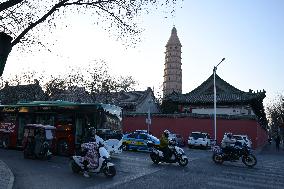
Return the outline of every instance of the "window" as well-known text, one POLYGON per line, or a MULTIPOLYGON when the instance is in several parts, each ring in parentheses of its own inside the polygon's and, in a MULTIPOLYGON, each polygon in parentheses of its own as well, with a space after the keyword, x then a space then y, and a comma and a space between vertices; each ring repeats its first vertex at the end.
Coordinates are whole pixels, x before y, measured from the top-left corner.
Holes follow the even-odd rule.
POLYGON ((140 134, 139 137, 139 139, 147 140, 148 139, 147 135, 143 134, 140 134))
POLYGON ((191 136, 192 137, 195 139, 200 138, 206 138, 205 134, 199 133, 192 133, 191 136))
POLYGON ((132 133, 128 135, 127 138, 137 138, 138 136, 138 134, 136 133, 132 133))
POLYGON ((46 139, 48 140, 52 140, 53 138, 53 131, 51 129, 47 129, 46 132, 46 139))

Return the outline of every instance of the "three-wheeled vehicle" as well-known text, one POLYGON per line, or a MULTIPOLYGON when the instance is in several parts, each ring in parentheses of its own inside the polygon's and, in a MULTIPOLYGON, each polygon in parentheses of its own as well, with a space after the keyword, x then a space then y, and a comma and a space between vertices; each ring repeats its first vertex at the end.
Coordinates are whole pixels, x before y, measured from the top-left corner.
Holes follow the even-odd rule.
POLYGON ((38 124, 28 124, 24 126, 23 149, 24 154, 24 158, 41 159, 50 159, 53 150, 55 146, 55 132, 56 128, 54 126, 38 124))

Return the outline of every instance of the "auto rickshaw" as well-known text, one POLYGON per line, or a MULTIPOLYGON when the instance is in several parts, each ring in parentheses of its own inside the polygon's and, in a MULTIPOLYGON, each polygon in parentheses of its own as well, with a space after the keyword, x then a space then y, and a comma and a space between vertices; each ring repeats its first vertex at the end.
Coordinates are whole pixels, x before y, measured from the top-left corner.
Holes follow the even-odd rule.
POLYGON ((54 147, 55 135, 55 130, 56 128, 54 126, 38 124, 28 124, 24 126, 23 149, 24 154, 24 158, 41 159, 50 159, 52 154, 51 152, 54 147))

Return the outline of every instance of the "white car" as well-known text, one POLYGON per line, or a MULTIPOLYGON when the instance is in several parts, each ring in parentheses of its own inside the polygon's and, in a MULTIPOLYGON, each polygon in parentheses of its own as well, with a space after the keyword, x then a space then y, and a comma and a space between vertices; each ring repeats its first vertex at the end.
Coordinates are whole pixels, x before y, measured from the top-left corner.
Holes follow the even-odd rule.
POLYGON ((237 141, 242 143, 242 145, 246 144, 250 149, 252 147, 252 143, 248 136, 246 135, 233 135, 233 138, 237 140, 237 141))
POLYGON ((211 146, 211 142, 210 137, 208 133, 198 132, 192 132, 188 139, 188 147, 190 148, 194 147, 198 147, 207 148, 211 146))

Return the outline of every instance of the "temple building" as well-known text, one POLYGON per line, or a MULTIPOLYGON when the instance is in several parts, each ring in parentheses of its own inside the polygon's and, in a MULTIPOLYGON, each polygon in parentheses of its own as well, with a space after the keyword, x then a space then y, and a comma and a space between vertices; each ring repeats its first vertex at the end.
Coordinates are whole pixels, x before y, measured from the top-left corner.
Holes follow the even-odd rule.
MULTIPOLYGON (((245 92, 238 89, 228 83, 222 79, 216 74, 216 105, 217 103, 216 114, 219 116, 244 117, 255 117, 261 125, 265 127, 267 126, 267 122, 263 105, 263 100, 265 97, 265 90, 261 91, 253 92, 251 89, 249 92, 245 92)), ((185 94, 181 94, 174 92, 166 97, 163 102, 163 113, 188 113, 204 115, 206 114, 209 115, 214 113, 214 88, 213 73, 210 77, 199 86, 190 92, 185 94)))

